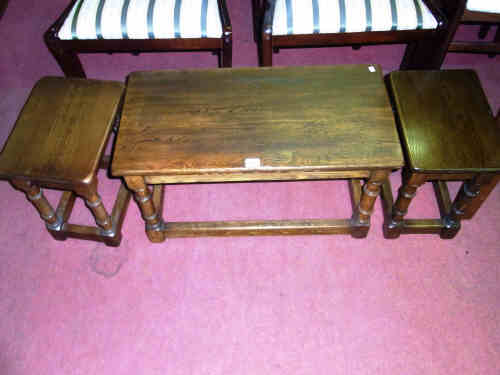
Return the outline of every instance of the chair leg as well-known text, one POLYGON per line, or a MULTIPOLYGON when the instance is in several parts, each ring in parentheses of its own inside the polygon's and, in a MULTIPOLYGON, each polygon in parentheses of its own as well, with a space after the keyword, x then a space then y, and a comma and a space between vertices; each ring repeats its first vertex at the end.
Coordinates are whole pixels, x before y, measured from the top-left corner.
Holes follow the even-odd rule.
POLYGON ((272 57, 273 52, 272 41, 272 35, 263 32, 261 40, 260 47, 261 66, 272 66, 273 62, 272 63, 273 55, 272 57))
POLYGON ((57 32, 56 28, 52 27, 44 33, 44 40, 47 47, 59 65, 66 77, 86 78, 86 76, 81 63, 75 51, 68 51, 61 47, 60 41, 57 36, 57 32))
POLYGON ((259 0, 252 0, 252 8, 253 22, 253 26, 254 42, 257 43, 259 42, 260 35, 259 31, 261 30, 261 20, 263 15, 262 11, 263 7, 259 0))
POLYGON ((400 66, 400 70, 439 70, 441 66, 447 51, 447 45, 444 41, 439 39, 437 36, 435 40, 426 40, 410 43, 406 47, 404 56, 400 66))
MULTIPOLYGON (((500 42, 500 25, 497 25, 497 28, 494 39, 494 43, 499 44, 500 42)), ((490 58, 494 58, 497 54, 493 53, 488 55, 490 58)))
POLYGON ((228 68, 232 67, 232 36, 230 35, 225 37, 224 36, 222 49, 219 53, 220 55, 219 62, 219 67, 224 68, 228 68))
POLYGON ((409 70, 418 69, 418 67, 422 64, 415 57, 418 53, 418 46, 417 42, 413 42, 415 43, 409 43, 406 47, 402 62, 401 61, 400 70, 409 70))
POLYGON ((490 25, 481 25, 478 34, 478 38, 480 39, 484 39, 487 35, 490 29, 490 25))
POLYGON ((65 51, 61 49, 51 45, 47 45, 50 51, 62 70, 66 77, 86 78, 86 75, 83 69, 83 67, 78 56, 75 52, 71 51, 65 51))
MULTIPOLYGON (((478 34, 478 38, 482 40, 483 39, 485 39, 487 35, 491 28, 491 25, 487 24, 488 25, 481 25, 478 34)), ((493 41, 495 43, 500 43, 500 26, 497 26, 497 28, 493 41)), ((498 54, 495 53, 492 53, 488 54, 488 57, 493 58, 498 54)))
POLYGON ((1 0, 0 3, 0 19, 2 18, 8 5, 9 0, 1 0))

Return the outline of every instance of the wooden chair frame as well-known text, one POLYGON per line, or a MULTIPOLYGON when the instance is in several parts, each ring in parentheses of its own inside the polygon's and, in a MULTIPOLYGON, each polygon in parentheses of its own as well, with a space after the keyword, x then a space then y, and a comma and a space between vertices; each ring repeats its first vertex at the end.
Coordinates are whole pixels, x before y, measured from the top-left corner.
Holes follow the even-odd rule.
POLYGON ((448 47, 448 52, 473 53, 487 53, 493 56, 500 53, 500 14, 496 13, 491 13, 471 11, 465 9, 467 0, 460 0, 460 6, 459 10, 455 15, 456 19, 453 24, 454 28, 450 30, 453 39, 453 37, 460 24, 464 24, 481 25, 478 37, 483 40, 491 26, 498 26, 493 41, 459 41, 451 40, 448 47))
POLYGON ((413 46, 414 54, 419 56, 422 62, 427 61, 426 69, 439 69, 444 61, 447 52, 458 52, 487 53, 491 54, 498 53, 498 47, 500 35, 497 31, 494 42, 469 42, 453 41, 456 32, 461 23, 468 23, 481 24, 490 26, 499 22, 496 14, 490 14, 478 12, 470 12, 465 9, 467 0, 439 0, 439 7, 446 17, 447 21, 446 27, 434 38, 425 42, 418 42, 413 46))
POLYGON ((408 43, 403 60, 401 64, 401 69, 427 69, 432 67, 425 61, 420 60, 418 54, 414 53, 413 43, 419 41, 433 38, 445 28, 446 18, 439 8, 430 0, 424 0, 426 4, 434 15, 438 23, 437 30, 412 30, 378 31, 347 33, 292 35, 273 35, 273 24, 275 0, 253 0, 254 26, 260 33, 255 32, 255 37, 259 44, 260 60, 261 66, 272 66, 272 52, 279 52, 279 48, 296 48, 342 46, 350 45, 356 48, 362 45, 408 43))
POLYGON ((107 40, 103 39, 81 40, 62 40, 58 38, 58 33, 64 22, 77 0, 71 0, 70 4, 56 21, 46 32, 44 36, 46 45, 67 77, 86 77, 83 67, 77 53, 127 53, 138 54, 144 52, 202 51, 211 51, 218 56, 220 67, 232 67, 232 28, 225 0, 218 0, 219 10, 222 24, 223 34, 220 38, 184 38, 162 39, 117 39, 107 40))

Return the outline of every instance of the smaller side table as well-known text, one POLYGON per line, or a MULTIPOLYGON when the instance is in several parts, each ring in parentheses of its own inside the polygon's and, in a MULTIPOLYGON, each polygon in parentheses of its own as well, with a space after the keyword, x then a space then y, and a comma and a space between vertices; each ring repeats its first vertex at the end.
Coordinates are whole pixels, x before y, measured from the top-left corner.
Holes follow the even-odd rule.
POLYGON ((64 240, 68 237, 99 241, 111 246, 119 246, 121 239, 121 228, 131 196, 125 187, 121 185, 111 216, 106 210, 97 191, 97 172, 99 168, 107 168, 109 164, 109 157, 104 155, 105 148, 119 108, 124 87, 121 83, 54 77, 47 77, 41 79, 35 86, 21 112, 0 156, 0 178, 9 180, 13 186, 26 193, 27 197, 39 212, 49 232, 56 240, 64 240), (84 198, 97 223, 97 227, 77 225, 68 223, 76 196, 84 198), (46 199, 41 189, 41 186, 64 191, 58 206, 55 210, 46 199))
POLYGON ((387 78, 388 88, 391 94, 396 113, 400 136, 405 156, 406 165, 403 169, 403 182, 394 204, 390 185, 388 181, 383 184, 382 195, 385 213, 384 234, 386 238, 396 238, 403 233, 435 233, 446 239, 452 238, 459 232, 461 219, 471 219, 500 179, 500 128, 496 123, 476 73, 471 70, 451 70, 449 71, 407 71, 393 72, 387 78), (440 211, 441 219, 415 220, 404 219, 411 201, 419 187, 427 181, 432 181, 440 211), (451 180, 463 181, 461 189, 452 203, 445 181, 451 180))

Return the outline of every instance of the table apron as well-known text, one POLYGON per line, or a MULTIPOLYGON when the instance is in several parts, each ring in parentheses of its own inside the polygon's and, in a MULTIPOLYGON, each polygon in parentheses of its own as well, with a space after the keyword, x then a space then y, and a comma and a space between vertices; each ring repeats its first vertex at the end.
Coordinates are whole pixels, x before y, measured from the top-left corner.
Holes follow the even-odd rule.
POLYGON ((293 171, 279 172, 273 171, 245 173, 244 172, 220 173, 212 173, 201 175, 176 175, 144 176, 144 180, 148 184, 193 183, 226 182, 274 181, 287 181, 310 180, 333 179, 357 179, 368 178, 370 175, 370 170, 351 170, 349 171, 293 171))

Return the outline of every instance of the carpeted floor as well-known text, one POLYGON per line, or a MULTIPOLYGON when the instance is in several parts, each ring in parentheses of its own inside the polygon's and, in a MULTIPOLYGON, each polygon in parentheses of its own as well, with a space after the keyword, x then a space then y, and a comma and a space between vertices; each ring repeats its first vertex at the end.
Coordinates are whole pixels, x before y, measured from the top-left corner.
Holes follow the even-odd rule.
MULTIPOLYGON (((5 182, 0 182, 2 209, 0 223, 0 375, 51 374, 329 374, 440 374, 467 374, 498 375, 500 370, 500 189, 496 189, 474 220, 466 222, 455 240, 444 241, 435 236, 405 236, 393 241, 383 240, 381 206, 377 203, 368 239, 356 240, 346 236, 323 236, 174 239, 159 245, 148 243, 136 204, 132 202, 124 224, 125 239, 117 250, 96 243, 73 240, 58 243, 49 236, 36 213, 21 193, 15 191, 5 182)), ((172 220, 349 217, 349 202, 346 182, 323 181, 319 182, 185 185, 169 186, 166 190, 165 217, 172 220)), ((32 85, 43 75, 61 75, 59 68, 44 46, 42 35, 69 1, 12 0, 0 23, 0 146, 4 143, 32 85)), ((89 77, 122 80, 133 70, 216 67, 216 58, 208 53, 175 53, 134 56, 122 55, 90 55, 81 57, 89 77)), ((354 51, 349 48, 290 50, 275 55, 275 65, 380 63, 386 72, 397 69, 403 53, 403 46, 376 46, 354 51)), ((234 66, 257 66, 257 55, 251 29, 251 1, 228 0, 234 33, 234 66)), ((444 68, 475 68, 478 72, 494 112, 500 107, 500 71, 497 58, 457 54, 448 56, 444 68)), ((428 185, 418 195, 410 217, 438 214, 428 185)), ((109 203, 120 182, 101 176, 103 200, 109 203)), ((74 216, 76 222, 91 223, 90 215, 79 201, 74 216)), ((400 177, 396 172, 391 178, 395 187, 399 185, 400 177)), ((48 198, 54 201, 59 194, 50 192, 48 198)), ((474 29, 462 29, 462 33, 470 35, 474 29)))

